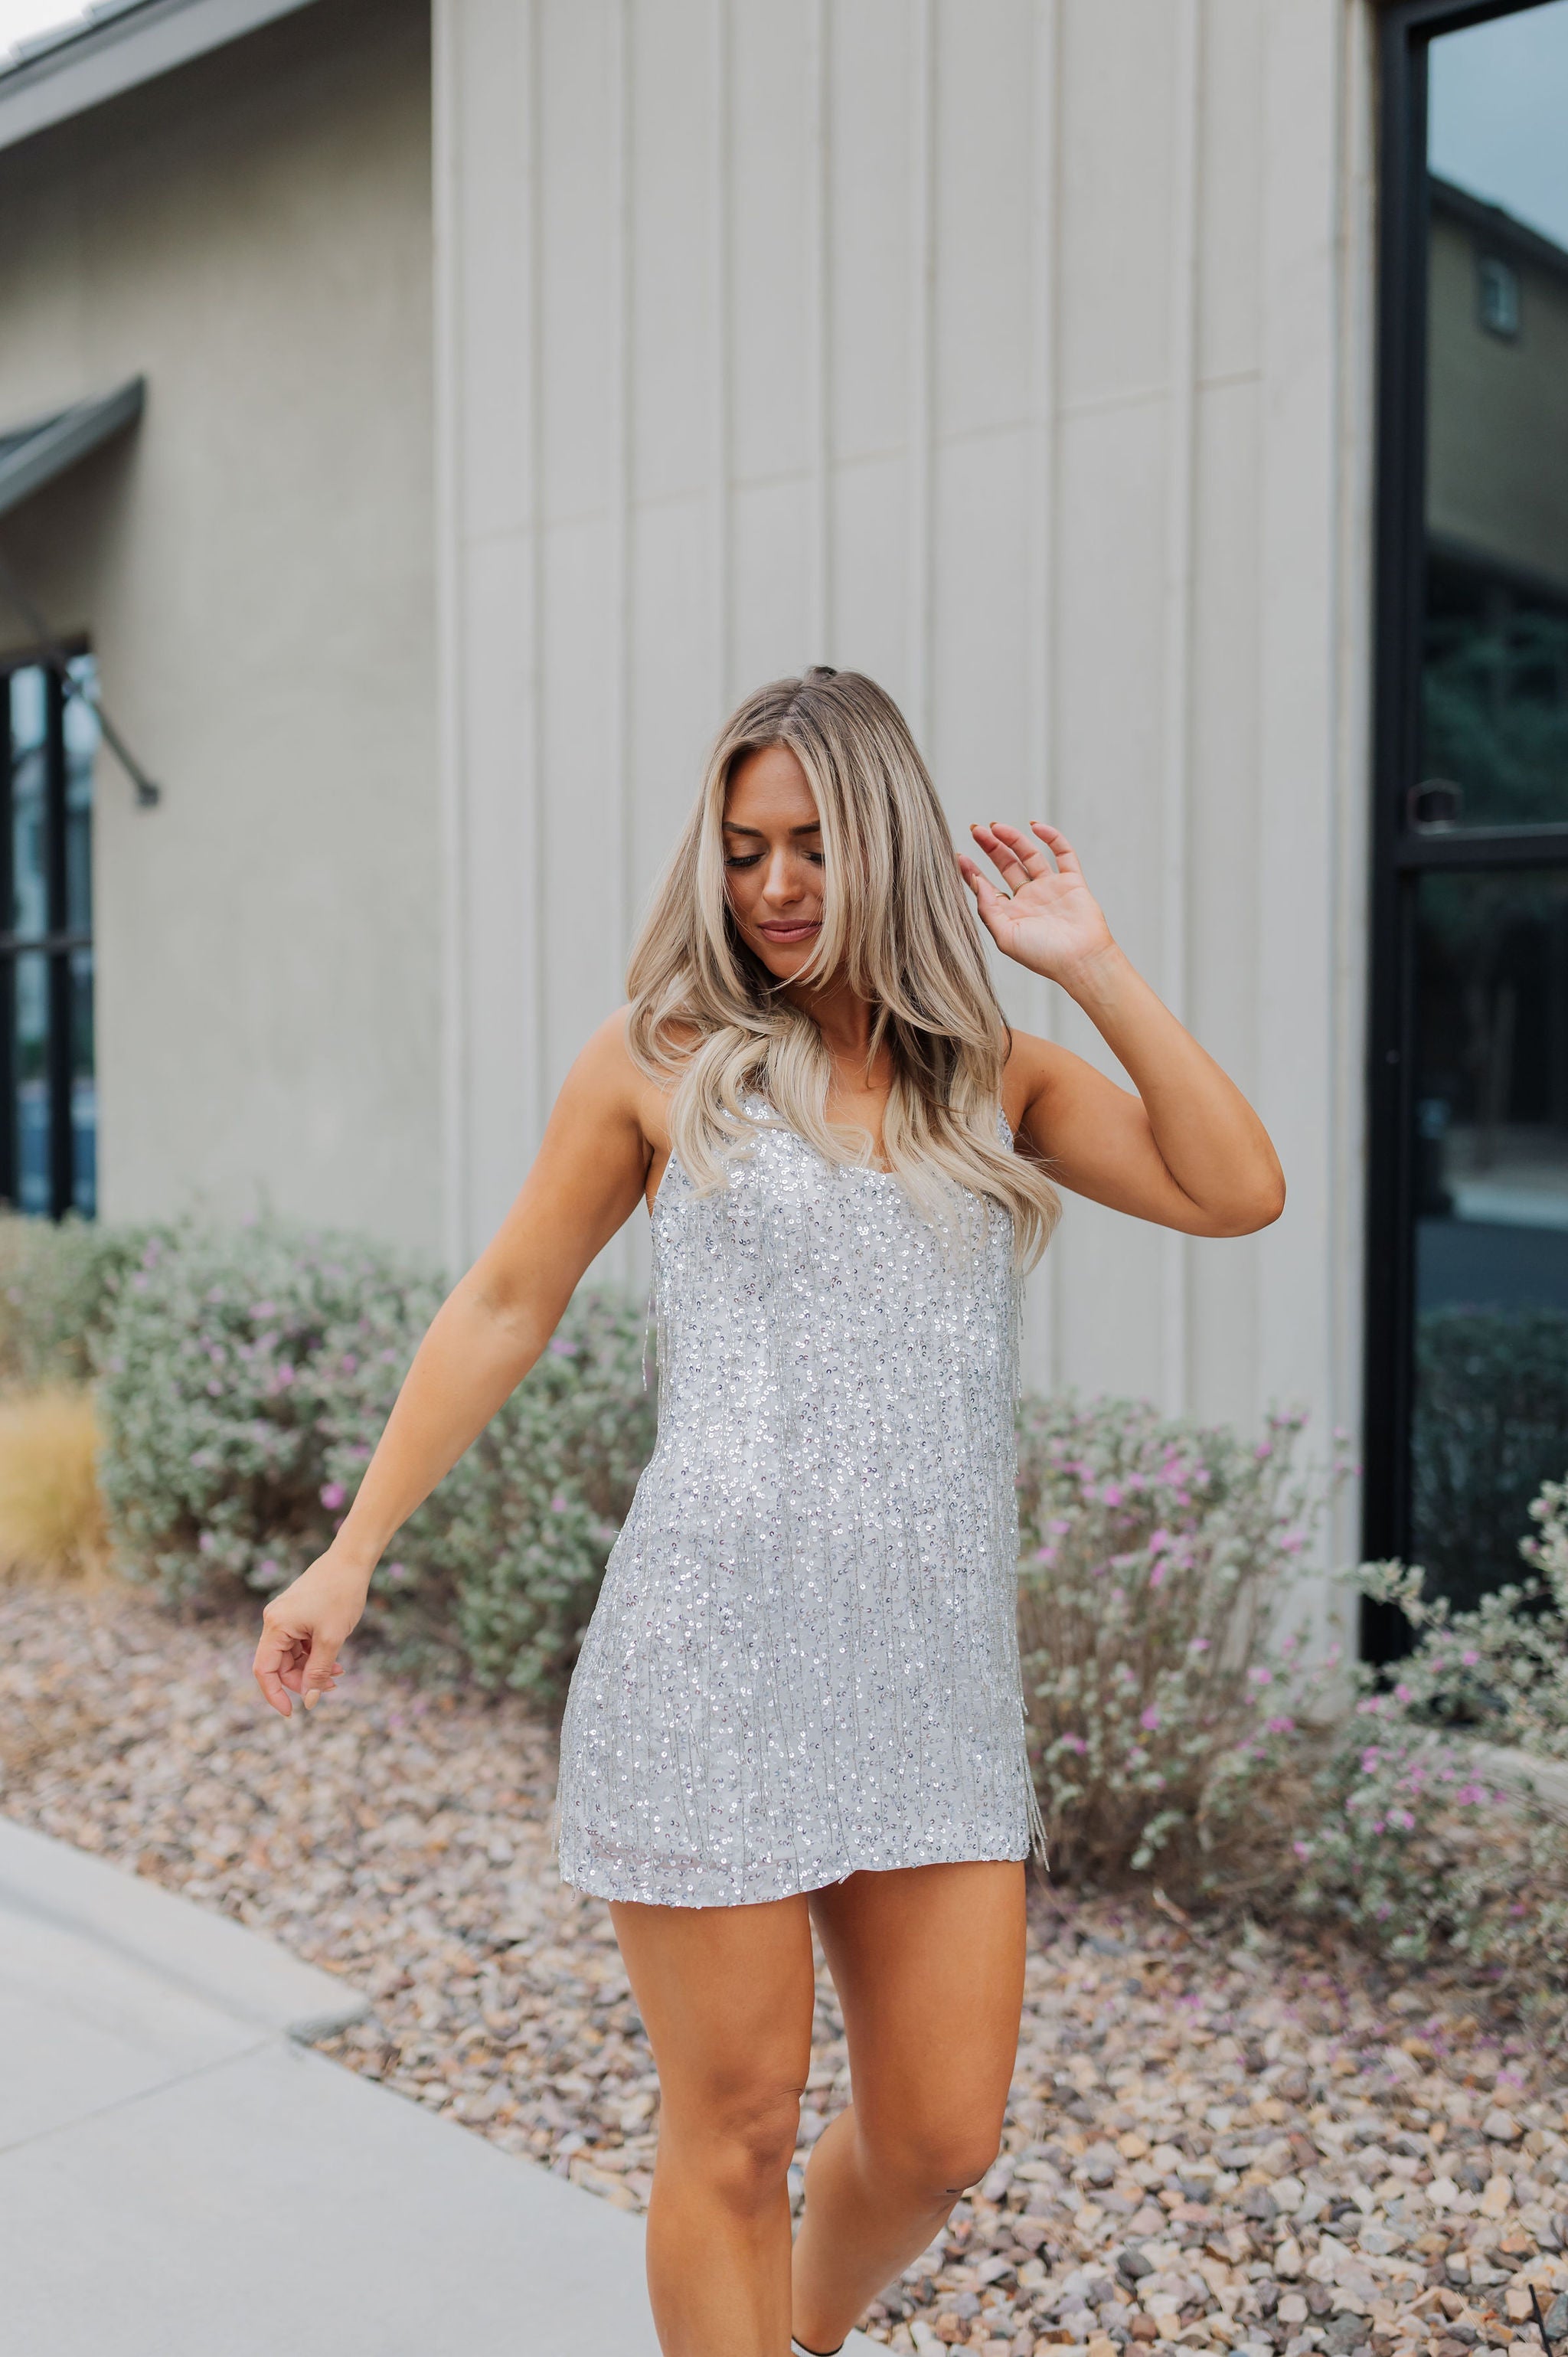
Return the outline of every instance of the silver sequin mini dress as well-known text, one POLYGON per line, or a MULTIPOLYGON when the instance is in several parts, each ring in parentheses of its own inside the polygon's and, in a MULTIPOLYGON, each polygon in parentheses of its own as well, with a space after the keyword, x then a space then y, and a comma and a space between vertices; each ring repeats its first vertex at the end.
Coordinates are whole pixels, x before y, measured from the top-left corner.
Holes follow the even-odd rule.
POLYGON ((764 1125, 722 1190, 700 1196, 672 1157, 652 1206, 653 1307, 659 1342, 659 1437, 613 1551, 571 1684, 561 1739, 557 1854, 565 1881, 606 1899, 694 1907, 765 1901, 826 1886, 859 1870, 1026 1857, 1039 1835, 1026 1761, 1015 1616, 1017 1533, 1015 1424, 1019 1297, 1010 1216, 966 1191, 961 1233, 942 1239, 888 1174, 832 1166, 793 1131, 764 1125))

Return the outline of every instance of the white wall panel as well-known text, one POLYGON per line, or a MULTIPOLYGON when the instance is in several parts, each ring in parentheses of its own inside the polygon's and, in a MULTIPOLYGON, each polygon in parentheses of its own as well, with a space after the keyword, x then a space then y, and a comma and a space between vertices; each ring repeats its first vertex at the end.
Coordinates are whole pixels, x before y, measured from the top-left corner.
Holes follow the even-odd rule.
MULTIPOLYGON (((1362 38, 1363 2, 1322 0, 436 0, 446 114, 443 270, 449 544, 514 543, 512 556, 446 572, 468 606, 449 639, 451 838, 503 866, 537 838, 543 862, 467 895, 459 954, 464 1089, 519 1098, 467 1126, 469 1174, 453 1231, 478 1243, 480 1209, 501 1200, 569 1056, 618 998, 628 930, 694 785, 702 749, 736 694, 815 659, 865 668, 907 704, 956 823, 1008 810, 1066 825, 1131 954, 1262 1104, 1280 1138, 1293 1192, 1284 1220, 1261 1238, 1196 1245, 1075 1202, 1031 1300, 1030 1372, 1252 1423, 1271 1398, 1305 1397, 1324 1424, 1356 1420, 1352 1259, 1359 1215, 1359 871, 1345 843, 1362 809, 1365 642, 1346 624, 1366 554, 1364 313, 1345 272, 1365 272, 1367 112, 1346 62, 1362 38), (479 1007, 533 989, 538 1015, 517 1029, 479 1007), (492 824, 475 805, 511 795, 524 815, 492 824)), ((1108 1064, 1096 1035, 1058 993, 1011 973, 1009 1012, 1108 1064)), ((628 1242, 612 1265, 635 1277, 641 1247, 628 1242)))

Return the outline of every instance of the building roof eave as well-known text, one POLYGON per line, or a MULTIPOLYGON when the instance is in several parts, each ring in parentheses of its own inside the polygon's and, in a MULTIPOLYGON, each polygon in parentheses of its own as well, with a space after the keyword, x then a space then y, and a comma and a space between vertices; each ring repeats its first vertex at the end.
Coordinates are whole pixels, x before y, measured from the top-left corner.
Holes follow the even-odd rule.
POLYGON ((307 5, 312 0, 100 0, 81 17, 0 59, 0 148, 11 146, 307 5))
POLYGON ((0 517, 77 463, 97 447, 134 422, 143 409, 146 382, 138 375, 104 395, 79 402, 63 411, 0 434, 0 517))

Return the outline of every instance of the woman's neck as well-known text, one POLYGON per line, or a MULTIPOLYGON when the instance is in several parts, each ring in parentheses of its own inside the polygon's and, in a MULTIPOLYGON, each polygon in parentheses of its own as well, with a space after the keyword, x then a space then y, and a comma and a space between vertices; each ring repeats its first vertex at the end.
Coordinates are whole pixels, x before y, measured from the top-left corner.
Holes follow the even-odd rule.
POLYGON ((817 1024, 835 1066, 868 1078, 875 1011, 873 1005, 843 982, 831 982, 820 987, 789 987, 785 995, 817 1024))

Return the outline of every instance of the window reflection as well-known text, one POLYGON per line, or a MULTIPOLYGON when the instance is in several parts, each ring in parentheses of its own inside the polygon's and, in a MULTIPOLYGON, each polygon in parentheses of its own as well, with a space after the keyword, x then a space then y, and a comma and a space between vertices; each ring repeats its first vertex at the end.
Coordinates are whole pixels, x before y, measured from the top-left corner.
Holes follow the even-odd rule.
POLYGON ((1568 821, 1568 145, 1561 130, 1568 106, 1568 0, 1551 3, 1434 39, 1429 57, 1429 148, 1427 584, 1422 707, 1423 776, 1451 781, 1458 792, 1434 807, 1457 823, 1515 824, 1568 821))

